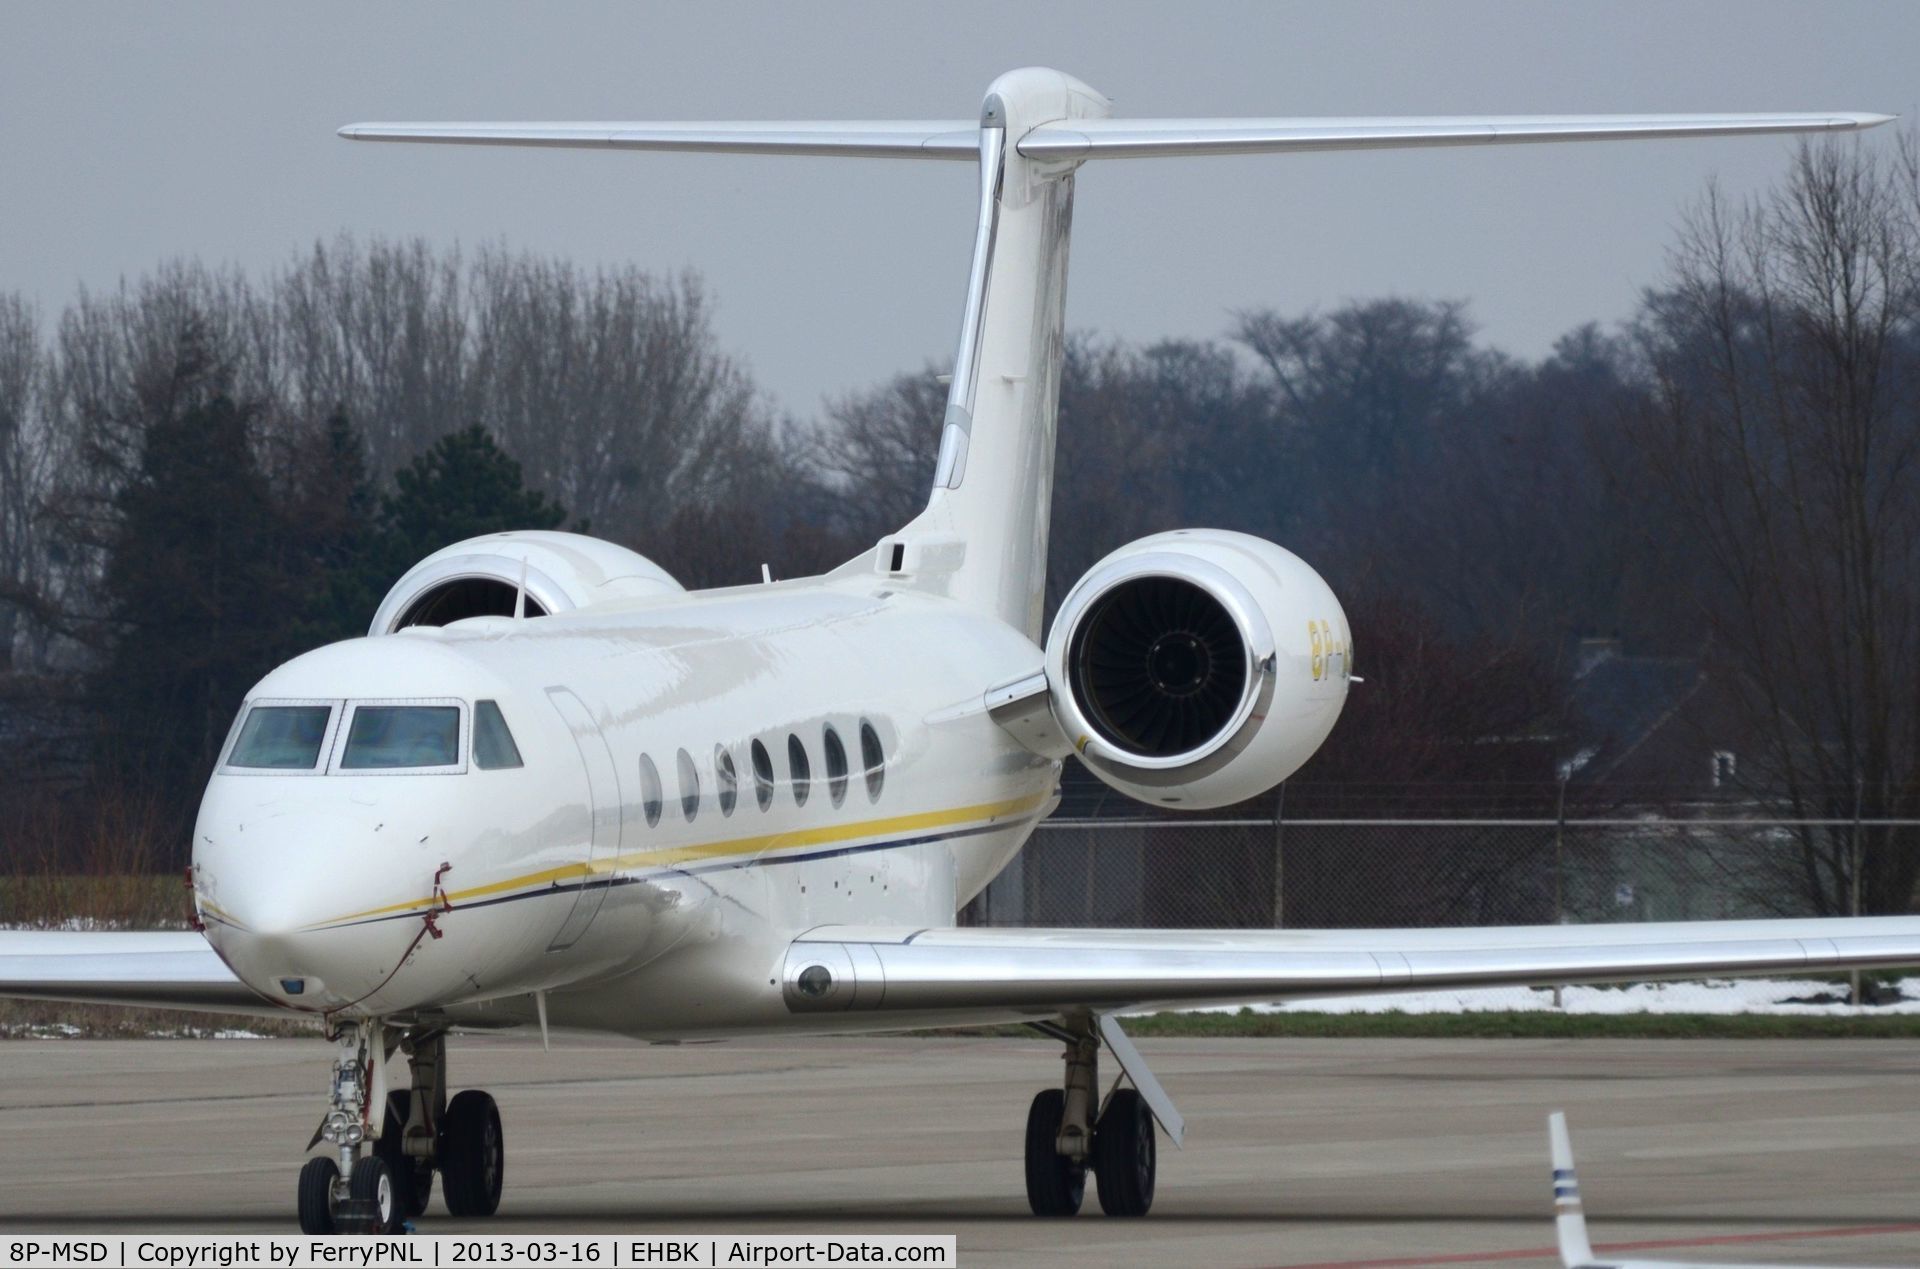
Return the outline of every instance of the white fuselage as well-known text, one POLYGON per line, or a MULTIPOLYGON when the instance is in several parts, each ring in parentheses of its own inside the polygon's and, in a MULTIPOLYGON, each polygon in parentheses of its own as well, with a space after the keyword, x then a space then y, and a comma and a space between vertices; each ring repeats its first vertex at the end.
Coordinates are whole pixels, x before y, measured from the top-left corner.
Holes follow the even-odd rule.
POLYGON ((734 589, 526 621, 490 618, 333 645, 289 662, 262 681, 249 700, 333 702, 327 760, 312 774, 219 769, 210 782, 194 837, 195 890, 214 945, 249 985, 296 1008, 383 1016, 432 1013, 475 1026, 529 1022, 532 992, 547 992, 551 1023, 653 1037, 792 1026, 777 980, 780 958, 793 936, 818 924, 952 924, 957 908, 1003 868, 1054 802, 1059 764, 1026 751, 986 715, 983 689, 1036 668, 1040 649, 1002 621, 868 577, 734 589), (445 772, 348 772, 337 769, 349 709, 365 702, 457 702, 463 710, 461 763, 445 772), (484 771, 472 761, 473 705, 497 700, 525 765, 484 771), (846 756, 844 775, 829 772, 828 727, 846 756), (864 730, 878 738, 882 764, 867 771, 864 730), (755 774, 756 741, 773 776, 770 790, 755 774), (811 775, 796 778, 795 743, 811 775))
MULTIPOLYGON (((1140 691, 1200 718, 1217 687, 1224 713, 1174 747, 1107 722, 1061 730, 1064 650, 1051 671, 1040 647, 1075 157, 1024 155, 1014 143, 1045 123, 1101 123, 1109 103, 1073 77, 1034 67, 1001 75, 988 90, 977 133, 981 211, 934 486, 924 512, 825 578, 691 594, 625 548, 554 533, 492 535, 447 547, 404 576, 374 619, 375 637, 325 647, 273 671, 248 698, 275 707, 284 745, 255 761, 243 722, 211 780, 194 837, 194 893, 214 946, 240 978, 275 1002, 344 1018, 491 1026, 541 1022, 650 1036, 912 1024, 897 1013, 793 1011, 781 973, 790 944, 815 926, 941 927, 1008 862, 1055 801, 1060 755, 1077 750, 1101 778, 1154 805, 1215 806, 1268 789, 1307 759, 1337 719, 1349 680, 1346 620, 1323 580, 1275 545, 1211 530, 1156 535, 1109 557, 1088 602, 1147 577, 1186 587, 1214 627, 1150 632, 1152 646, 1082 658, 1132 657, 1107 704, 1125 715, 1140 691), (426 588, 490 579, 555 615, 402 629, 426 588), (391 738, 385 756, 431 753, 434 762, 376 764, 355 757, 362 712, 391 738), (518 748, 518 766, 475 747, 480 712, 497 707, 518 748), (459 711, 459 732, 411 733, 395 721, 459 711)), ((873 991, 875 966, 847 965, 848 980, 873 991)))

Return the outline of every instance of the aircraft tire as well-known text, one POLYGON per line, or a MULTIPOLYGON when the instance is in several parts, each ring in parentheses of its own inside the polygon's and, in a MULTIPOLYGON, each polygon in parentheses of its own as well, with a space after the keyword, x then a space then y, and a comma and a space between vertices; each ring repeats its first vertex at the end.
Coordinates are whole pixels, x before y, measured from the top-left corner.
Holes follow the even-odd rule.
POLYGON ((349 1177, 349 1194, 355 1213, 346 1232, 380 1235, 398 1232, 404 1219, 394 1175, 385 1161, 376 1154, 366 1154, 356 1161, 349 1177))
POLYGON ((487 1217, 497 1212, 504 1178, 504 1135, 497 1107, 491 1096, 475 1089, 460 1092, 449 1104, 441 1131, 438 1153, 443 1198, 450 1214, 457 1217, 487 1217))
POLYGON ((1038 1092, 1030 1106, 1025 1137, 1025 1175, 1028 1201, 1034 1215, 1049 1218, 1077 1215, 1084 1198, 1086 1168, 1058 1153, 1056 1143, 1065 1108, 1065 1095, 1061 1089, 1049 1088, 1038 1092))
POLYGON ((302 1234, 321 1236, 339 1233, 334 1214, 333 1187, 340 1173, 336 1164, 331 1158, 317 1156, 307 1160, 299 1174, 298 1187, 298 1215, 302 1234))
POLYGON ((415 1218, 424 1213, 431 1195, 433 1183, 433 1166, 428 1160, 407 1157, 403 1144, 403 1133, 410 1113, 412 1094, 409 1089, 390 1094, 386 1121, 374 1152, 385 1161, 393 1177, 396 1196, 396 1211, 408 1218, 415 1218))
POLYGON ((1157 1146, 1153 1116, 1140 1093, 1131 1088, 1115 1091, 1096 1125, 1093 1147, 1093 1162, 1101 1208, 1108 1216, 1137 1217, 1146 1215, 1153 1202, 1157 1165, 1157 1146))

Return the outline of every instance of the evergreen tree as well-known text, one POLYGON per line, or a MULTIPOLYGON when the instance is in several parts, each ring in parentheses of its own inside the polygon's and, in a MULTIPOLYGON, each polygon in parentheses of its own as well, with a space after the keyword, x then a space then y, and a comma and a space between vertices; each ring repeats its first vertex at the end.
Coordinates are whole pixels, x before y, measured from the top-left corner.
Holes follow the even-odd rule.
POLYGON ((295 645, 303 649, 361 635, 381 597, 386 561, 380 557, 380 500, 366 470, 364 438, 342 409, 335 409, 321 429, 298 446, 294 455, 294 481, 284 503, 290 549, 289 570, 306 579, 295 645))
POLYGON ((524 486, 521 465, 503 452, 485 429, 477 425, 445 435, 395 475, 395 489, 382 499, 380 557, 385 565, 381 593, 408 568, 433 551, 467 538, 499 531, 558 528, 565 519, 565 509, 524 486))
POLYGON ((185 812, 195 799, 245 692, 287 649, 285 618, 295 596, 293 580, 282 566, 282 523, 254 454, 251 435, 256 410, 219 393, 172 416, 154 420, 143 432, 137 465, 113 501, 117 516, 102 575, 108 643, 91 687, 103 722, 102 755, 106 771, 150 789, 185 812))

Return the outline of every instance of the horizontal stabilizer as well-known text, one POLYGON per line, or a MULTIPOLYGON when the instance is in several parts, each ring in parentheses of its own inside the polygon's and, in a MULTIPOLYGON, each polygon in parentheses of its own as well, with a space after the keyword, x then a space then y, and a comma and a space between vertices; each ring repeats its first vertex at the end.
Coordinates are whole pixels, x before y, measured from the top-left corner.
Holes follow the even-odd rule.
POLYGON ((432 123, 362 123, 341 128, 338 134, 350 140, 479 145, 710 152, 752 154, 975 160, 979 158, 979 127, 974 121, 682 122, 432 123))
MULTIPOLYGON (((1809 113, 1332 118, 1074 119, 1035 126, 1012 143, 1028 159, 1073 162, 1102 158, 1174 157, 1856 130, 1889 122, 1892 115, 1846 112, 1809 113)), ((454 144, 822 156, 978 160, 981 127, 969 120, 916 121, 806 121, 471 123, 360 123, 339 129, 350 140, 454 144)))
POLYGON ((1168 157, 1655 138, 1855 130, 1889 122, 1892 116, 1863 113, 1809 113, 1644 115, 1218 119, 1092 119, 1040 126, 1015 143, 1020 153, 1030 158, 1061 159, 1168 157))

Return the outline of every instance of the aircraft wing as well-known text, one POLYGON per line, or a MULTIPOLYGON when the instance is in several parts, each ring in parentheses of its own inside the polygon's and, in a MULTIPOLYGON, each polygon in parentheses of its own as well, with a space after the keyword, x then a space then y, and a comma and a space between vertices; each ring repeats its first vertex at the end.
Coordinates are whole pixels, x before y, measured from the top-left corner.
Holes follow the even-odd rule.
POLYGON ((1920 965, 1920 917, 1881 917, 1556 926, 1361 930, 1162 930, 816 927, 792 941, 785 956, 783 992, 791 1011, 872 1010, 894 1015, 958 1016, 1051 1017, 1073 1009, 1105 1012, 1162 1007, 1308 1000, 1318 997, 1496 986, 1644 981, 1705 976, 1790 975, 1920 965))
POLYGON ((289 1017, 289 1011, 262 998, 238 980, 201 935, 189 931, 154 932, 0 931, 0 998, 125 1005, 193 1011, 289 1017))

